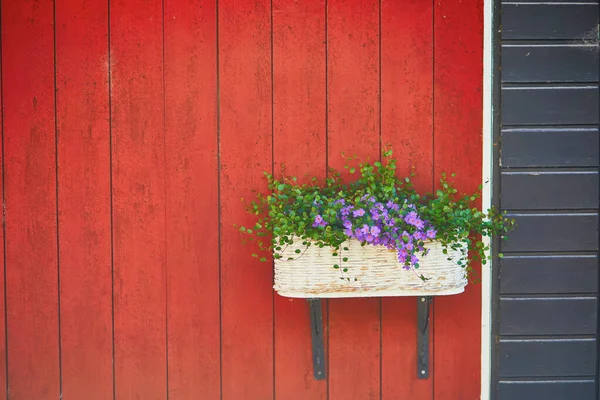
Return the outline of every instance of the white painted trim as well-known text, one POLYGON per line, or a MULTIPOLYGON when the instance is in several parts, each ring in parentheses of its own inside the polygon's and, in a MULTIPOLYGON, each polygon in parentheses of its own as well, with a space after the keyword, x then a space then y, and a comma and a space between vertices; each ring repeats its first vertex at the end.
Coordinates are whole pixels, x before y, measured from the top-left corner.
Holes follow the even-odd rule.
MULTIPOLYGON (((493 32, 493 18, 494 0, 484 0, 483 41, 483 149, 482 181, 483 185, 482 198, 482 209, 487 210, 492 206, 493 183, 493 123, 493 70, 494 61, 493 32)), ((492 268, 487 264, 482 268, 481 281, 482 288, 481 335, 481 387, 480 400, 490 400, 491 383, 492 327, 492 268)), ((484 244, 489 246, 490 242, 488 237, 484 237, 484 244)))

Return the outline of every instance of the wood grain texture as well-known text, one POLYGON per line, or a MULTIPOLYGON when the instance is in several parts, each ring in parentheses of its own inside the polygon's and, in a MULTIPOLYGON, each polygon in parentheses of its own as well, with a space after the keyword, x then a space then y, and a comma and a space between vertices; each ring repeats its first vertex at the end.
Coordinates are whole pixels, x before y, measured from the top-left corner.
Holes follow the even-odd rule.
POLYGON ((220 398, 220 337, 218 203, 218 178, 216 101, 217 97, 216 1, 212 0, 165 2, 165 87, 166 125, 166 230, 168 349, 168 365, 169 399, 191 399, 200 396, 207 400, 220 398))
MULTIPOLYGON (((482 57, 483 1, 458 2, 451 0, 441 0, 434 3, 434 179, 438 180, 442 172, 457 173, 455 184, 459 192, 474 192, 481 183, 482 169, 482 57)), ((480 392, 481 324, 481 284, 472 284, 467 287, 465 293, 458 296, 439 297, 435 299, 434 342, 435 350, 434 373, 434 396, 435 400, 478 399, 480 392)), ((475 270, 480 271, 479 266, 475 265, 475 270)))
MULTIPOLYGON (((326 67, 325 42, 325 1, 300 2, 292 0, 274 0, 273 5, 273 48, 274 160, 275 172, 281 172, 283 163, 288 175, 295 175, 303 182, 305 174, 323 179, 326 173, 326 100, 325 71, 326 67)), ((314 380, 311 348, 311 333, 308 304, 306 300, 285 298, 275 295, 275 397, 282 399, 327 399, 327 382, 314 380)))
MULTIPOLYGON (((380 152, 379 99, 379 2, 374 0, 330 0, 327 7, 328 77, 328 165, 342 171, 345 161, 341 154, 356 155, 363 159, 379 159, 380 152)), ((329 301, 329 399, 380 399, 380 334, 380 299, 337 299, 329 301)))
POLYGON ((48 0, 8 2, 2 3, 2 60, 4 123, 6 247, 6 265, 7 305, 9 389, 12 399, 56 399, 60 396, 58 317, 58 286, 55 141, 53 3, 48 0))
MULTIPOLYGON (((407 176, 413 171, 415 188, 421 192, 432 192, 433 182, 433 3, 416 0, 403 2, 386 0, 382 2, 381 19, 381 140, 384 146, 390 146, 398 163, 398 175, 407 176)), ((399 298, 382 298, 382 399, 431 399, 433 394, 434 370, 430 368, 429 379, 417 380, 417 349, 416 345, 417 329, 417 309, 415 297, 399 298)), ((433 329, 430 329, 430 362, 433 361, 433 329)), ((430 322, 435 316, 431 313, 430 322)))
POLYGON ((111 250, 110 164, 108 61, 108 5, 106 1, 61 0, 56 2, 56 76, 57 82, 58 178, 60 284, 60 298, 62 377, 62 395, 64 399, 113 399, 112 334, 112 273, 111 250))
POLYGON ((259 262, 251 257, 253 250, 240 242, 241 235, 233 225, 253 225, 254 219, 246 213, 241 198, 252 198, 252 190, 266 191, 267 187, 261 172, 272 170, 272 88, 271 65, 271 1, 239 2, 232 0, 219 1, 218 24, 219 30, 220 122, 221 248, 222 346, 223 400, 251 399, 272 400, 274 393, 272 264, 259 262))
POLYGON ((166 331, 165 182, 164 111, 163 94, 163 25, 162 2, 158 0, 147 1, 133 0, 129 1, 111 1, 110 6, 110 55, 112 110, 113 232, 114 242, 114 329, 116 398, 163 399, 167 392, 166 373, 166 331))
POLYGON ((499 358, 503 360, 499 367, 499 374, 500 378, 515 377, 570 377, 595 376, 596 370, 597 344, 595 338, 579 339, 567 339, 525 340, 519 340, 501 339, 499 346, 499 358))
POLYGON ((598 305, 595 297, 588 296, 582 297, 542 297, 538 298, 526 297, 522 298, 510 297, 500 299, 499 312, 503 317, 499 324, 499 335, 515 335, 519 336, 530 335, 594 335, 596 331, 598 305))
MULTIPOLYGON (((3 327, 0 327, 0 400, 4 400, 8 397, 7 390, 7 362, 6 329, 6 312, 5 271, 3 267, 0 276, 0 281, 3 285, 0 289, 0 322, 3 317, 5 322, 3 327)), ((4 193, 4 151, 2 150, 0 157, 0 175, 3 179, 0 179, 0 193, 4 193)), ((2 252, 4 262, 5 248, 5 216, 4 214, 2 230, 0 228, 0 249, 2 252)), ((4 127, 4 109, 2 96, 0 95, 0 127, 4 127)), ((3 94, 2 87, 2 76, 0 76, 0 94, 3 94)), ((4 141, 2 141, 2 149, 4 149, 4 141)), ((0 64, 2 59, 2 54, 0 54, 0 64)))

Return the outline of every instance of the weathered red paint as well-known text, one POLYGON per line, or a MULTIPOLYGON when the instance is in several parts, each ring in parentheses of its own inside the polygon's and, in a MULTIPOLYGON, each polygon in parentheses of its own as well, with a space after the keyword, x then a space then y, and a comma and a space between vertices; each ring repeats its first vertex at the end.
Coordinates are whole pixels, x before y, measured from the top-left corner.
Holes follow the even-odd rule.
POLYGON ((64 399, 110 399, 113 394, 112 344, 112 292, 110 186, 110 150, 108 66, 108 5, 106 1, 91 0, 84 3, 74 0, 60 0, 55 3, 56 17, 56 111, 58 134, 58 184, 60 285, 61 357, 62 395, 64 399))
MULTIPOLYGON (((274 0, 273 5, 273 48, 274 158, 275 172, 281 172, 283 162, 287 172, 302 179, 305 174, 323 179, 326 173, 326 98, 325 17, 325 1, 301 2, 290 0, 274 0)), ((312 354, 310 350, 311 334, 307 301, 300 299, 288 299, 276 295, 274 320, 275 326, 275 399, 300 399, 327 400, 327 382, 313 380, 312 354)))
MULTIPOLYGON (((329 166, 342 170, 345 162, 340 152, 365 158, 378 159, 380 151, 379 100, 379 1, 349 0, 329 0, 327 13, 328 35, 328 142, 329 166)), ((329 395, 331 399, 380 399, 380 355, 381 351, 380 330, 380 299, 337 299, 329 301, 329 395)))
POLYGON ((6 298, 7 304, 9 391, 12 399, 56 399, 60 396, 59 377, 58 294, 55 124, 54 107, 54 44, 53 1, 32 1, 3 2, 2 7, 2 60, 4 123, 6 250, 6 298))
MULTIPOLYGON (((383 0, 381 12, 381 89, 382 93, 381 104, 382 144, 391 146, 398 164, 398 174, 405 177, 414 171, 413 182, 417 190, 423 193, 431 192, 433 184, 433 3, 418 0, 407 2, 383 0)), ((417 350, 416 346, 417 326, 416 299, 412 297, 382 299, 382 398, 399 399, 431 399, 433 394, 434 370, 430 368, 429 379, 417 380, 417 350)), ((434 361, 433 330, 430 328, 430 362, 434 361)), ((433 306, 429 321, 434 319, 433 306)))
MULTIPOLYGON (((429 192, 443 172, 457 172, 460 190, 475 190, 481 175, 481 1, 303 0, 173 0, 55 1, 23 1, 2 2, 2 87, 7 291, 8 373, 11 398, 56 399, 62 393, 64 399, 112 399, 114 371, 116 398, 260 400, 279 399, 374 399, 457 400, 478 398, 480 373, 480 287, 472 284, 463 295, 435 299, 431 335, 430 380, 416 379, 416 299, 404 298, 332 300, 326 303, 329 381, 313 381, 307 302, 279 297, 272 292, 272 264, 255 261, 233 224, 253 224, 239 200, 267 188, 261 174, 285 163, 289 174, 325 177, 327 165, 340 169, 345 164, 340 152, 379 159, 382 145, 392 144, 401 175, 415 167, 417 189, 429 192), (55 143, 55 112, 59 136, 55 143)), ((0 394, 5 383, 4 330, 0 326, 0 394)), ((4 307, 0 284, 0 319, 4 307)))
POLYGON ((216 121, 217 103, 216 58, 217 54, 216 27, 216 0, 193 1, 165 1, 165 96, 166 118, 165 124, 166 212, 166 228, 168 355, 168 376, 169 400, 190 399, 200 396, 205 400, 220 399, 220 360, 218 217, 217 125, 216 121))
POLYGON ((251 258, 252 250, 240 242, 241 235, 233 224, 245 225, 253 224, 254 219, 248 216, 240 202, 241 198, 251 199, 253 189, 265 191, 266 185, 261 171, 270 171, 272 167, 272 87, 271 64, 271 5, 269 0, 242 2, 234 0, 221 0, 219 4, 220 143, 221 231, 222 349, 222 398, 226 400, 249 399, 272 399, 274 390, 273 341, 273 310, 272 269, 270 264, 261 263, 251 258))
MULTIPOLYGON (((434 176, 438 179, 442 172, 457 173, 456 186, 460 192, 475 191, 481 182, 482 150, 482 67, 483 1, 469 1, 439 0, 434 5, 435 30, 434 63, 434 167, 434 176)), ((439 400, 474 399, 479 397, 480 388, 481 320, 481 284, 468 285, 465 294, 436 298, 434 327, 435 359, 434 399, 439 400)))
MULTIPOLYGON (((0 395, 0 400, 5 400, 7 395, 6 391, 7 385, 6 375, 7 371, 7 363, 0 361, 0 389, 2 392, 0 395)), ((6 322, 4 326, 5 327, 0 327, 0 360, 6 360, 7 353, 6 344, 6 322)), ((3 286, 0 290, 0 318, 2 318, 6 321, 6 314, 5 289, 3 286)), ((5 241, 4 228, 0 232, 0 249, 4 255, 5 253, 5 241)), ((4 126, 3 121, 3 109, 4 111, 2 96, 0 96, 0 126, 4 126)), ((3 152, 0 152, 0 176, 3 176, 4 165, 3 152)), ((0 193, 4 193, 4 180, 0 178, 0 193)), ((0 274, 0 282, 5 281, 5 272, 3 268, 0 274)), ((0 93, 2 93, 2 78, 0 75, 0 93)), ((4 148, 4 143, 2 143, 2 147, 4 148)), ((5 215, 2 219, 5 220, 5 215)))
POLYGON ((162 0, 132 0, 110 2, 110 38, 112 157, 112 166, 114 281, 114 315, 115 389, 117 398, 164 399, 167 391, 166 315, 165 154, 163 64, 163 25, 162 0))

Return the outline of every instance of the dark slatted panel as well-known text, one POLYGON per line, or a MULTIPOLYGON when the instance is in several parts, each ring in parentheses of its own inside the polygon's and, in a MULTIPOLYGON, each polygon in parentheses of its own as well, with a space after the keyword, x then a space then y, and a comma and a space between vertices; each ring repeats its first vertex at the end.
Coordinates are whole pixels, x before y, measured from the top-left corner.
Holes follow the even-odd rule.
POLYGON ((495 346, 492 400, 595 400, 597 395, 597 328, 599 277, 598 273, 599 141, 599 103, 598 0, 501 1, 498 12, 500 19, 495 29, 500 37, 500 102, 500 128, 494 141, 500 145, 496 185, 499 207, 516 220, 516 227, 506 240, 500 240, 500 250, 504 255, 495 266, 499 281, 495 288, 495 346))
POLYGON ((559 82, 597 82, 599 73, 599 60, 596 46, 592 44, 531 44, 509 44, 502 46, 502 81, 508 83, 559 82))
POLYGON ((565 125, 598 124, 599 118, 598 87, 591 86, 519 86, 503 87, 502 92, 502 125, 565 125))
POLYGON ((500 300, 500 314, 501 318, 499 330, 501 335, 591 335, 596 333, 597 298, 593 297, 554 297, 552 298, 505 298, 500 300))
POLYGON ((562 251, 596 251, 598 247, 598 215, 589 213, 567 213, 563 214, 519 214, 511 215, 515 220, 517 225, 515 230, 509 235, 508 239, 501 242, 501 251, 508 252, 547 251, 551 252, 562 251))
POLYGON ((501 275, 500 294, 548 294, 571 293, 595 293, 598 289, 598 258, 594 255, 551 255, 541 256, 505 256, 500 262, 501 275))
POLYGON ((502 205, 506 209, 517 209, 521 210, 534 209, 542 210, 547 209, 589 209, 598 207, 598 171, 575 172, 565 171, 556 172, 552 171, 536 171, 512 172, 503 172, 501 178, 501 186, 503 190, 501 196, 502 205))
POLYGON ((563 128, 550 127, 546 128, 504 128, 501 134, 502 149, 501 162, 501 167, 598 167, 599 132, 597 127, 579 128, 563 128))
POLYGON ((577 3, 571 4, 521 4, 510 3, 502 5, 502 39, 539 39, 543 40, 554 39, 594 39, 596 34, 598 11, 598 5, 577 3))
POLYGON ((566 377, 589 376, 595 374, 596 346, 596 339, 575 339, 571 340, 555 339, 548 340, 508 340, 500 342, 500 357, 502 361, 499 373, 502 378, 527 376, 536 377, 552 377, 557 376, 566 377))
POLYGON ((499 385, 497 400, 538 400, 580 400, 595 399, 596 384, 593 379, 583 380, 564 380, 543 381, 501 381, 499 385))

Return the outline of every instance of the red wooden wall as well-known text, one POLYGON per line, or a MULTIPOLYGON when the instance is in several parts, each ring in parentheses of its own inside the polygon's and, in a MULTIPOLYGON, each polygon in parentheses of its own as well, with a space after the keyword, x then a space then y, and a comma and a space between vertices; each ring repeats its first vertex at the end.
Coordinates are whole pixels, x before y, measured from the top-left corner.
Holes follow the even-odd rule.
POLYGON ((480 365, 480 286, 469 286, 465 294, 434 300, 430 379, 416 380, 416 299, 404 298, 331 300, 325 303, 329 380, 313 381, 307 303, 273 295, 271 268, 248 257, 252 250, 242 245, 233 224, 247 221, 240 199, 266 187, 260 173, 285 163, 289 171, 324 176, 328 166, 341 167, 341 151, 363 157, 379 158, 383 144, 392 144, 404 174, 414 165, 420 190, 431 190, 443 171, 459 173, 459 188, 471 191, 481 182, 482 1, 427 0, 26 0, 1 3, 2 191, 4 210, 3 246, 5 267, 0 269, 0 322, 0 399, 122 399, 331 400, 400 399, 471 400, 479 397, 480 365))

